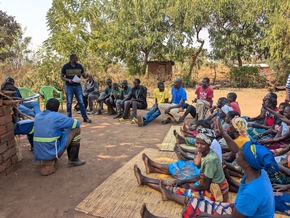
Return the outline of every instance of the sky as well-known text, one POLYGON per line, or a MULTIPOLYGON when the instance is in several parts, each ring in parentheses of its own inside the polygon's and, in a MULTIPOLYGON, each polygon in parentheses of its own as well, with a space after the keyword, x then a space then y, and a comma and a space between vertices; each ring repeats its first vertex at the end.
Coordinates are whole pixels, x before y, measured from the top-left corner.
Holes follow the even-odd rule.
MULTIPOLYGON (((43 41, 47 39, 49 35, 46 25, 46 15, 48 11, 52 4, 52 0, 0 0, 0 10, 5 11, 9 16, 14 16, 16 20, 21 26, 24 32, 24 36, 28 36, 32 37, 32 49, 36 50, 38 46, 41 46, 43 41)), ((205 30, 201 32, 200 37, 205 40, 204 48, 211 50, 209 43, 208 34, 205 30)), ((194 46, 199 46, 199 44, 195 42, 194 46)))
POLYGON ((38 46, 41 46, 43 41, 47 39, 49 34, 47 30, 46 23, 46 14, 52 4, 52 0, 0 0, 0 10, 5 11, 9 16, 14 16, 16 20, 21 26, 23 31, 25 29, 24 36, 32 36, 32 48, 36 50, 38 46))

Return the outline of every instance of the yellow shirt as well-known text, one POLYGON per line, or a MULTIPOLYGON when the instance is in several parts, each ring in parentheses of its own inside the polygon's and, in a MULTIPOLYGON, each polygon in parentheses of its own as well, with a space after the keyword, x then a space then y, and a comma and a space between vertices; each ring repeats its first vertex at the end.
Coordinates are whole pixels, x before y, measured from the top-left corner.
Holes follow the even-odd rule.
POLYGON ((239 148, 243 147, 243 146, 246 142, 250 141, 250 138, 246 136, 242 136, 240 135, 239 137, 234 140, 234 141, 238 146, 239 148))
POLYGON ((163 92, 161 92, 160 93, 159 88, 156 88, 154 91, 154 98, 157 99, 157 103, 159 104, 160 103, 164 103, 165 101, 165 99, 169 99, 170 96, 168 90, 165 88, 163 92))

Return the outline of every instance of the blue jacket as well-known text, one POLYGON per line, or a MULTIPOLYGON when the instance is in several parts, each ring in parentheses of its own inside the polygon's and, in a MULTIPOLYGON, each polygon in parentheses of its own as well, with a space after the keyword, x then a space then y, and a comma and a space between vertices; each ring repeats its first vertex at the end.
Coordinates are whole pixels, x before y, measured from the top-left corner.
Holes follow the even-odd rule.
POLYGON ((65 116, 59 112, 55 112, 48 110, 44 110, 43 112, 39 113, 35 116, 34 127, 34 156, 35 160, 52 160, 56 158, 57 154, 61 153, 65 149, 66 143, 68 136, 69 131, 80 126, 80 122, 73 118, 65 116))

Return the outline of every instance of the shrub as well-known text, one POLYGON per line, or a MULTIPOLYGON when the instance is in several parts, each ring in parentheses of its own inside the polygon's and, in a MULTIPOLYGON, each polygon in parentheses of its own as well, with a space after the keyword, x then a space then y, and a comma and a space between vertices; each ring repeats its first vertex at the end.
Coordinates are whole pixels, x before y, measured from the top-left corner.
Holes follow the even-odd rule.
POLYGON ((240 68, 236 67, 232 67, 230 71, 230 77, 231 83, 233 87, 243 88, 247 88, 251 87, 256 88, 261 88, 266 87, 267 83, 267 79, 263 76, 260 75, 259 68, 257 67, 242 67, 240 68))

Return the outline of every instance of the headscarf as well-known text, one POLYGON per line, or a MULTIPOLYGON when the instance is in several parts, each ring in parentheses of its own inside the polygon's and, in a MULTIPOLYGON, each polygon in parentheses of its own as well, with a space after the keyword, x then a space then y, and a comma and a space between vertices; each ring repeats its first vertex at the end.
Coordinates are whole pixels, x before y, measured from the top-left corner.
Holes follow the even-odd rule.
POLYGON ((246 143, 245 143, 243 147, 243 151, 245 159, 249 164, 252 168, 259 170, 264 169, 268 172, 275 172, 280 170, 279 166, 274 158, 273 154, 270 150, 263 146, 258 143, 252 142, 254 141, 250 141, 246 143))
POLYGON ((247 126, 248 125, 245 119, 244 119, 240 117, 237 116, 235 117, 231 120, 232 125, 234 128, 239 134, 240 135, 244 136, 248 136, 247 129, 248 129, 247 126))
POLYGON ((233 108, 227 105, 224 105, 221 109, 223 113, 227 114, 229 111, 233 111, 233 108))
POLYGON ((197 133, 196 138, 198 138, 202 140, 210 146, 212 142, 215 139, 216 135, 215 137, 215 133, 212 129, 204 128, 200 128, 202 129, 197 129, 197 133))

